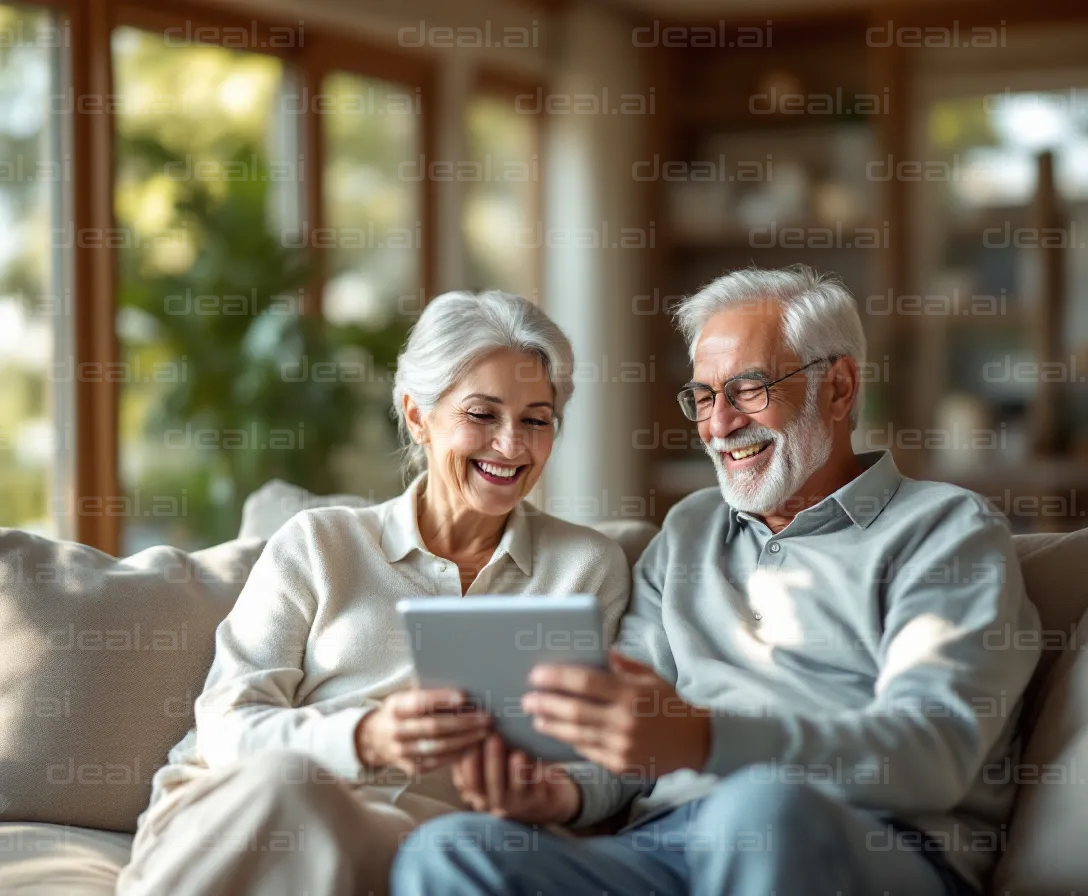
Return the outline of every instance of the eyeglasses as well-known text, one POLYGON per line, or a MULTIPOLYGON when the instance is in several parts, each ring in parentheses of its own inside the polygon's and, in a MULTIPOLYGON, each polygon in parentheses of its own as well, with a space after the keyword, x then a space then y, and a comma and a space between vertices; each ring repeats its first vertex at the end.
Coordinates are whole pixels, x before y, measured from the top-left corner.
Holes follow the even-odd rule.
MULTIPOLYGON (((724 382, 720 391, 737 411, 746 414, 758 413, 766 409, 770 402, 770 387, 794 376, 810 367, 823 362, 832 363, 841 356, 834 355, 817 359, 776 380, 767 380, 764 376, 756 374, 741 374, 724 382)), ((691 421, 700 422, 709 419, 713 412, 718 391, 704 384, 695 384, 680 391, 676 396, 683 414, 691 421)))

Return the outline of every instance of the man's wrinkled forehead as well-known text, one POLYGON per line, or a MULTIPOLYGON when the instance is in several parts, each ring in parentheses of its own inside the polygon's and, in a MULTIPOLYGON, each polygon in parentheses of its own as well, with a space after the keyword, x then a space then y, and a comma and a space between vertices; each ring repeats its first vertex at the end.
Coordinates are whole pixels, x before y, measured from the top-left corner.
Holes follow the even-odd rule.
POLYGON ((739 373, 758 371, 771 374, 794 354, 784 346, 781 317, 778 309, 768 303, 761 303, 758 308, 733 308, 711 315, 696 340, 693 362, 696 379, 706 382, 706 378, 723 379, 739 373))

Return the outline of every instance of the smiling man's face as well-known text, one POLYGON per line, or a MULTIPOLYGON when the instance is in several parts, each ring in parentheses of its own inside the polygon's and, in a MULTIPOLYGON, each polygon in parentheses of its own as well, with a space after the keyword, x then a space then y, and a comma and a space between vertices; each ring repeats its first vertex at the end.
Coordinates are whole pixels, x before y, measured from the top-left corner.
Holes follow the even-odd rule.
MULTIPOLYGON (((722 396, 717 397, 711 417, 698 424, 699 433, 716 469, 724 500, 736 509, 758 514, 768 513, 794 497, 809 477, 827 461, 832 449, 831 427, 821 413, 822 388, 809 391, 807 371, 771 386, 768 408, 754 413, 741 413, 722 396)), ((692 380, 720 390, 725 381, 739 374, 760 374, 770 382, 801 368, 803 361, 784 343, 781 308, 775 303, 766 301, 718 312, 707 321, 696 344, 692 380)), ((824 367, 816 365, 817 376, 824 372, 824 367)))

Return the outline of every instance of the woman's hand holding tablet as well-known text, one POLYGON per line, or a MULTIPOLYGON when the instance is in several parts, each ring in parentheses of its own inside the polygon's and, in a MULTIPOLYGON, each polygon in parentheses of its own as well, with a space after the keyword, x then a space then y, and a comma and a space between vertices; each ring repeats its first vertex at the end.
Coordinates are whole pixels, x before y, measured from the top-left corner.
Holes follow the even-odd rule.
POLYGON ((475 811, 481 811, 527 824, 564 824, 576 817, 581 809, 581 791, 563 766, 532 759, 520 750, 509 750, 500 736, 492 734, 485 741, 465 752, 452 768, 453 782, 467 805, 475 811))
POLYGON ((431 771, 456 759, 467 749, 479 745, 487 735, 491 724, 490 715, 469 705, 465 693, 449 688, 429 689, 412 688, 391 694, 379 708, 366 714, 356 729, 356 748, 361 761, 372 768, 388 765, 395 766, 411 774, 431 771))

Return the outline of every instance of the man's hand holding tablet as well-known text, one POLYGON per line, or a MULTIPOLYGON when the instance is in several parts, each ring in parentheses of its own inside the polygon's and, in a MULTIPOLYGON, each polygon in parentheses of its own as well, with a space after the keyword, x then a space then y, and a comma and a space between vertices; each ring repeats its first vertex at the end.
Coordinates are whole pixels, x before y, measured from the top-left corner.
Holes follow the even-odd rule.
MULTIPOLYGON (((521 707, 533 717, 536 730, 572 745, 581 755, 616 774, 636 774, 649 779, 683 768, 701 770, 709 749, 709 711, 686 702, 652 668, 612 650, 608 671, 584 666, 539 665, 530 670, 529 683, 539 689, 522 696, 521 707)), ((493 734, 454 765, 454 782, 471 808, 526 823, 564 824, 580 812, 581 792, 562 766, 534 762, 521 751, 508 751, 500 737, 493 734)))
POLYGON ((686 702, 669 683, 648 666, 613 650, 610 654, 610 669, 603 670, 557 665, 539 665, 530 673, 530 683, 537 689, 522 697, 522 708, 533 717, 535 729, 574 747, 582 756, 616 774, 633 774, 652 779, 680 769, 702 770, 710 749, 710 711, 686 702))

